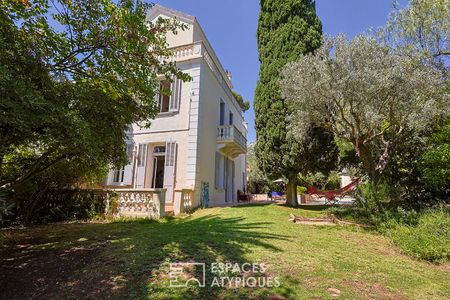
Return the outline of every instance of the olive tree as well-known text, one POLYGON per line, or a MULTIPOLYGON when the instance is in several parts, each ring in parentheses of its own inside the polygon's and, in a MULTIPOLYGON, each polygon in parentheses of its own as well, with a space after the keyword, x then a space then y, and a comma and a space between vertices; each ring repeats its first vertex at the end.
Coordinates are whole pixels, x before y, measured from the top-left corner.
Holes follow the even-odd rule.
POLYGON ((410 0, 406 7, 394 10, 389 16, 387 24, 381 31, 383 39, 393 45, 398 49, 405 50, 432 57, 435 62, 443 63, 446 57, 450 56, 450 0, 410 0))
POLYGON ((291 116, 291 132, 300 139, 312 124, 328 128, 340 139, 351 143, 360 159, 365 171, 373 183, 377 183, 386 167, 396 147, 407 135, 428 125, 434 117, 447 111, 449 102, 445 95, 446 80, 440 71, 433 67, 422 57, 410 55, 403 55, 372 37, 360 35, 349 42, 343 35, 333 39, 327 38, 322 45, 315 53, 300 57, 297 61, 287 64, 282 71, 281 89, 284 97, 295 104, 296 110, 291 116))

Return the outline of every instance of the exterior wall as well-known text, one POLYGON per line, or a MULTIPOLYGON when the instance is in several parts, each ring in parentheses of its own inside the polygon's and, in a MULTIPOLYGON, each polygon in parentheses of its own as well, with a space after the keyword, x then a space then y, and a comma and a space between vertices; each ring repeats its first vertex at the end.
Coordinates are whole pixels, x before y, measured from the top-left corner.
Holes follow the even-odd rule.
MULTIPOLYGON (((247 131, 240 108, 231 93, 231 84, 226 76, 225 72, 203 32, 200 26, 193 17, 155 5, 156 10, 148 14, 149 20, 153 20, 161 16, 166 18, 175 16, 182 22, 188 24, 189 28, 184 31, 179 30, 177 36, 170 33, 166 36, 170 48, 188 45, 197 42, 199 51, 193 50, 193 56, 187 57, 182 55, 182 61, 177 61, 177 67, 192 77, 192 81, 182 83, 180 104, 178 112, 170 112, 158 114, 151 124, 150 128, 141 128, 138 124, 133 124, 128 143, 136 145, 147 144, 147 159, 146 166, 141 168, 138 172, 145 172, 145 178, 136 185, 139 180, 134 180, 134 186, 138 188, 150 188, 152 184, 153 168, 153 149, 155 145, 163 145, 167 142, 177 142, 177 150, 175 170, 174 190, 189 189, 194 189, 192 205, 196 206, 200 205, 202 182, 209 182, 209 197, 210 205, 219 204, 225 201, 225 190, 215 188, 215 159, 218 146, 217 137, 220 114, 220 101, 225 102, 225 124, 229 125, 229 112, 233 113, 233 125, 246 136, 247 131)), ((237 190, 244 190, 246 173, 246 154, 241 154, 233 159, 235 167, 234 176, 234 188, 229 194, 229 201, 237 201, 237 190)), ((108 177, 106 185, 113 185, 113 170, 108 177)), ((133 166, 129 165, 124 169, 131 173, 133 166)), ((121 187, 133 187, 131 183, 121 187)))
MULTIPOLYGON (((192 81, 182 83, 180 104, 178 113, 160 113, 152 122, 150 128, 143 128, 136 124, 132 124, 132 130, 129 135, 130 142, 136 146, 140 144, 148 144, 147 149, 147 161, 145 169, 145 177, 143 185, 136 186, 136 188, 150 188, 152 181, 153 162, 152 157, 153 149, 155 145, 165 145, 166 142, 175 141, 177 144, 177 155, 176 160, 174 189, 194 189, 194 204, 195 206, 201 197, 196 195, 197 190, 200 188, 196 186, 197 181, 198 155, 197 147, 198 139, 198 122, 200 73, 200 64, 198 60, 185 63, 178 64, 179 68, 192 77, 192 81)), ((113 179, 113 171, 108 175, 107 185, 114 186, 113 179)), ((125 170, 132 169, 133 165, 128 165, 125 170)), ((118 185, 125 187, 133 187, 129 185, 118 185)))
MULTIPOLYGON (((193 43, 194 39, 193 40, 194 34, 194 27, 193 25, 186 22, 179 21, 183 24, 187 26, 187 29, 183 30, 178 30, 177 34, 176 35, 169 31, 166 35, 166 40, 170 48, 189 44, 193 43)), ((161 14, 156 17, 159 18, 159 17, 163 18, 169 18, 166 16, 161 14)))
MULTIPOLYGON (((229 112, 233 112, 233 124, 246 136, 246 129, 244 126, 244 121, 240 109, 233 100, 229 97, 224 89, 220 84, 208 65, 203 61, 201 67, 200 99, 199 144, 199 153, 201 160, 199 171, 199 182, 209 182, 210 205, 218 204, 225 202, 225 190, 216 188, 215 183, 215 153, 217 150, 217 129, 219 125, 220 111, 220 103, 222 100, 225 104, 225 124, 229 124, 229 112)), ((242 177, 245 172, 245 155, 242 154, 233 159, 235 163, 234 185, 234 189, 231 193, 229 198, 232 202, 237 200, 237 190, 244 190, 243 181, 242 177)))

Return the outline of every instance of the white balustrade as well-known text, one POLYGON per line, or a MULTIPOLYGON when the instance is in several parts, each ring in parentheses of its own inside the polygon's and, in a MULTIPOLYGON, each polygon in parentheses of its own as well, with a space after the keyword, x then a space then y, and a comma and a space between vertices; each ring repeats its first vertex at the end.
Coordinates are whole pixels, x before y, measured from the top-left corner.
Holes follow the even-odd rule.
POLYGON ((178 61, 190 60, 191 59, 202 57, 202 43, 200 42, 196 42, 198 43, 194 43, 186 45, 176 47, 169 49, 172 55, 168 58, 166 58, 166 60, 173 61, 177 62, 178 61))
MULTIPOLYGON (((165 215, 165 197, 166 189, 113 189, 115 190, 109 190, 115 194, 117 207, 115 209, 117 214, 127 216, 146 216, 154 218, 159 218, 165 215)), ((108 207, 112 205, 110 199, 108 202, 108 207)))
POLYGON ((225 141, 232 140, 238 144, 243 148, 246 149, 246 146, 247 142, 245 136, 233 125, 224 125, 218 127, 218 131, 217 138, 220 141, 225 141))
POLYGON ((174 212, 176 216, 180 213, 191 212, 194 208, 193 197, 193 190, 191 189, 178 189, 180 190, 175 190, 174 207, 174 212))

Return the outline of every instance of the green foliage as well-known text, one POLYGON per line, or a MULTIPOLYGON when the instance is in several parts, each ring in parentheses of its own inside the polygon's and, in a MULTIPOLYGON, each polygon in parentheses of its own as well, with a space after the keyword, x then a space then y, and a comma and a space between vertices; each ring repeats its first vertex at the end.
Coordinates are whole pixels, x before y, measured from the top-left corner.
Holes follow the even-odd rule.
POLYGON ((242 95, 241 95, 235 91, 232 91, 232 93, 235 99, 236 99, 242 110, 244 112, 250 109, 250 102, 246 100, 243 99, 242 95))
POLYGON ((255 126, 257 134, 257 142, 255 148, 260 168, 272 179, 284 177, 294 182, 299 172, 315 171, 319 168, 331 170, 335 160, 335 146, 332 140, 332 136, 320 128, 311 128, 304 143, 300 143, 287 133, 287 129, 290 123, 289 116, 293 108, 282 96, 280 92, 279 81, 281 68, 287 63, 296 59, 302 55, 313 51, 320 46, 322 26, 320 21, 316 15, 314 1, 306 0, 261 0, 260 5, 261 9, 259 17, 257 37, 258 41, 259 59, 261 63, 260 70, 260 77, 256 88, 254 104, 255 114, 255 126))
POLYGON ((343 35, 333 39, 327 39, 314 55, 304 55, 295 62, 289 63, 284 69, 281 85, 283 94, 296 108, 292 116, 292 133, 301 141, 312 124, 332 130, 336 138, 351 144, 359 157, 365 172, 374 181, 379 180, 388 165, 396 147, 414 132, 426 128, 434 118, 442 114, 448 105, 448 99, 444 96, 446 92, 446 78, 442 76, 442 72, 420 56, 407 55, 379 42, 375 37, 360 35, 349 42, 343 35))
POLYGON ((335 140, 337 147, 339 150, 339 166, 342 170, 343 169, 359 168, 361 162, 355 150, 354 146, 350 143, 341 139, 337 138, 335 140))
POLYGON ((247 164, 248 170, 247 174, 248 178, 247 183, 247 191, 253 194, 257 194, 266 193, 275 188, 274 182, 265 176, 265 173, 260 170, 258 164, 254 149, 254 144, 250 144, 247 148, 247 164))
POLYGON ((363 206, 355 206, 351 207, 335 207, 329 209, 329 213, 332 213, 341 218, 362 223, 373 225, 378 232, 390 238, 394 244, 400 247, 403 252, 413 257, 437 263, 450 259, 450 212, 446 209, 435 209, 418 212, 414 210, 407 210, 400 208, 383 209, 368 211, 363 206))
POLYGON ((390 195, 394 206, 399 206, 409 209, 420 209, 426 207, 431 207, 449 201, 450 188, 449 173, 448 151, 445 151, 449 144, 448 127, 450 123, 450 119, 448 118, 438 118, 425 130, 414 132, 410 137, 399 144, 384 177, 390 184, 390 195))
POLYGON ((389 192, 389 187, 387 183, 383 182, 373 183, 375 182, 363 182, 358 185, 358 190, 356 196, 356 204, 366 211, 368 214, 376 212, 380 208, 380 204, 384 203, 388 203, 390 201, 389 192))
POLYGON ((299 185, 297 187, 297 194, 301 195, 306 194, 307 190, 307 188, 303 186, 299 185))
POLYGON ((2 114, 0 121, 0 191, 11 190, 41 175, 45 177, 53 172, 51 168, 65 168, 75 180, 100 173, 109 165, 120 165, 126 163, 125 148, 125 132, 131 123, 147 125, 157 112, 157 105, 153 99, 158 82, 157 75, 163 75, 171 79, 174 75, 186 80, 190 79, 178 70, 175 64, 164 59, 170 56, 165 37, 166 32, 185 28, 172 20, 162 20, 152 23, 146 22, 146 12, 149 6, 139 0, 113 1, 50 1, 45 0, 29 1, 1 1, 0 6, 0 84, 1 96, 0 107, 2 114))
POLYGON ((450 5, 448 0, 411 0, 405 8, 395 10, 390 16, 387 24, 383 31, 384 38, 396 47, 408 52, 419 53, 427 57, 431 57, 437 64, 441 66, 445 65, 445 59, 450 56, 450 38, 448 33, 450 32, 450 5))
POLYGON ((434 262, 440 262, 450 260, 450 215, 448 211, 439 210, 435 211, 429 211, 422 214, 417 218, 417 224, 409 224, 396 221, 392 221, 383 228, 386 235, 390 237, 396 245, 400 247, 405 253, 416 258, 434 262))
POLYGON ((360 206, 354 206, 352 207, 335 207, 329 209, 329 213, 332 213, 341 218, 362 223, 373 225, 378 232, 390 238, 395 245, 399 246, 404 253, 416 258, 433 262, 438 263, 450 260, 450 214, 448 210, 442 209, 435 209, 422 212, 418 212, 414 210, 405 210, 401 208, 373 211, 369 212, 360 206))
POLYGON ((331 171, 329 175, 326 182, 325 187, 326 190, 332 190, 340 188, 340 183, 341 179, 339 173, 335 171, 331 171))
POLYGON ((27 225, 34 224, 42 224, 63 221, 90 220, 99 217, 103 217, 105 213, 106 197, 106 192, 99 190, 51 188, 45 188, 42 190, 20 190, 15 193, 12 198, 16 204, 16 208, 14 212, 14 217, 10 218, 10 222, 27 225))
MULTIPOLYGON (((338 172, 334 171, 333 171, 328 174, 323 174, 325 173, 319 172, 314 173, 306 175, 304 178, 308 183, 320 189, 325 190, 331 190, 338 189, 340 186, 340 176, 338 172)), ((301 182, 301 178, 299 181, 301 182)))
POLYGON ((450 186, 450 118, 447 118, 446 122, 442 125, 427 139, 428 145, 428 149, 423 153, 420 168, 426 183, 435 188, 446 189, 450 186))

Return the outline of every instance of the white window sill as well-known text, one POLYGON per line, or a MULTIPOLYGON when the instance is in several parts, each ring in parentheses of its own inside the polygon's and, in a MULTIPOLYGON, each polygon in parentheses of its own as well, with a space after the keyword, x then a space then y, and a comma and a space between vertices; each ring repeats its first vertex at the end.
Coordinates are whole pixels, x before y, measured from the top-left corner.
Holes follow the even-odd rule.
POLYGON ((170 117, 179 113, 178 111, 174 111, 172 112, 161 112, 156 115, 156 118, 170 117))

